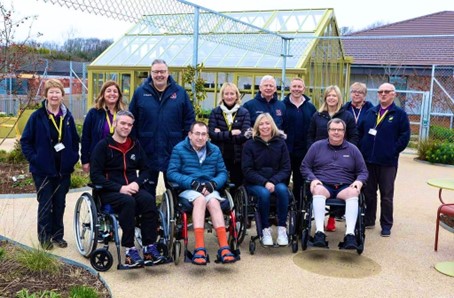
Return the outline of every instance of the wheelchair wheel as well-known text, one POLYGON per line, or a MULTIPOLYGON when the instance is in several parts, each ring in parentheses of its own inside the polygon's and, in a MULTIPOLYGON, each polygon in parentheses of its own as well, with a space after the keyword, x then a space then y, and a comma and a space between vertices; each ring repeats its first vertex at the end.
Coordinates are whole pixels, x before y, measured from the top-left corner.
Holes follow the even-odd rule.
POLYGON ((301 241, 302 245, 302 249, 303 251, 307 249, 309 238, 309 230, 307 229, 303 229, 302 234, 301 241))
POLYGON ((162 197, 162 201, 159 207, 160 218, 163 231, 164 242, 167 247, 167 252, 169 253, 165 256, 170 256, 173 248, 174 239, 175 235, 175 227, 174 208, 174 204, 172 192, 171 190, 166 190, 162 197))
POLYGON ((252 239, 249 243, 249 251, 251 255, 254 255, 256 249, 256 245, 255 241, 252 241, 252 239))
POLYGON ((74 214, 74 231, 76 243, 77 248, 80 254, 87 258, 89 257, 92 252, 96 249, 98 236, 98 228, 97 219, 98 217, 95 203, 92 197, 89 193, 83 193, 79 198, 76 203, 74 214))
POLYGON ((291 242, 292 248, 292 252, 295 253, 298 251, 298 241, 296 240, 292 240, 292 244, 291 242))
POLYGON ((236 221, 236 225, 238 233, 238 240, 237 242, 239 246, 243 242, 246 235, 247 226, 248 222, 248 205, 247 201, 248 199, 246 190, 244 186, 242 186, 237 189, 234 200, 235 211, 236 221))
POLYGON ((181 243, 180 241, 177 241, 173 242, 172 254, 173 260, 175 265, 178 265, 180 260, 181 250, 181 243))
POLYGON ((98 249, 93 252, 90 257, 90 262, 93 268, 98 271, 103 272, 104 272, 110 269, 113 263, 113 257, 111 253, 106 249, 102 248, 103 249, 98 249))

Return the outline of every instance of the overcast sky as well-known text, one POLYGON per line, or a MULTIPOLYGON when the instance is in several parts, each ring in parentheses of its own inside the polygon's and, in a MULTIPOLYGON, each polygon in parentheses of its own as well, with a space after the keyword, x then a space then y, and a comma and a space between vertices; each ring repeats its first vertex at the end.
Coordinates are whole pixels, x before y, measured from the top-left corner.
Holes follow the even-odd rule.
MULTIPOLYGON (((214 0, 194 0, 193 2, 205 7, 218 11, 246 10, 323 8, 334 8, 335 15, 339 27, 349 27, 358 30, 376 22, 392 23, 446 10, 454 11, 454 0, 433 0, 429 1, 413 0, 381 0, 375 1, 353 0, 233 0, 226 1, 214 0)), ((131 28, 132 24, 125 22, 112 20, 102 16, 98 16, 65 8, 40 0, 1 0, 7 7, 11 7, 10 3, 14 2, 13 6, 17 16, 26 16, 37 15, 38 19, 33 24, 32 33, 40 32, 44 35, 39 38, 39 42, 50 41, 61 43, 70 37, 94 37, 102 39, 117 39, 131 28)), ((27 27, 21 26, 16 34, 16 41, 27 37, 27 27)))

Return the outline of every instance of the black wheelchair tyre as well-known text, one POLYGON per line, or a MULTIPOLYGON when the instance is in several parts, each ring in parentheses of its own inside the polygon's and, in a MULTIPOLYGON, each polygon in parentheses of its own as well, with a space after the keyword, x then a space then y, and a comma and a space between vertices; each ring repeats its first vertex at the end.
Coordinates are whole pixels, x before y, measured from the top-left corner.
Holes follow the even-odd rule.
POLYGON ((102 248, 96 250, 91 254, 90 259, 91 266, 96 270, 102 272, 108 271, 112 266, 113 262, 113 258, 112 254, 106 249, 102 248))
POLYGON ((251 240, 249 244, 249 251, 251 255, 254 255, 256 249, 256 245, 255 241, 253 241, 251 240))
POLYGON ((238 188, 235 194, 234 205, 235 207, 236 225, 238 233, 238 239, 237 241, 239 246, 243 242, 246 235, 247 226, 248 222, 248 216, 247 211, 248 213, 247 194, 245 189, 243 186, 238 188))
POLYGON ((181 242, 177 240, 178 241, 173 242, 172 254, 173 260, 175 265, 178 265, 180 260, 181 250, 181 242))

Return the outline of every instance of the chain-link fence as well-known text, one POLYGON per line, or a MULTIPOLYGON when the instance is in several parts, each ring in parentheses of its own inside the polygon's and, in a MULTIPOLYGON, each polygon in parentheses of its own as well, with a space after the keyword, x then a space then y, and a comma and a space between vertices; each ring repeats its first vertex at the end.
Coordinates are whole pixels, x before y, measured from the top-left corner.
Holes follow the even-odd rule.
POLYGON ((430 126, 439 126, 453 129, 454 125, 453 121, 454 115, 454 67, 437 66, 433 66, 432 72, 431 91, 430 122, 430 126))

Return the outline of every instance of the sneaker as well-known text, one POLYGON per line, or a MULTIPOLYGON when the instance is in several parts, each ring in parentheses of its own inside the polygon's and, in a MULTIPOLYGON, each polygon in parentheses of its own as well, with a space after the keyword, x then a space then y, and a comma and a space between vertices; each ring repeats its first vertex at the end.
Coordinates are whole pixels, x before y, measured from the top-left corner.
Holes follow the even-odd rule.
POLYGON ((147 246, 143 248, 144 264, 146 266, 148 266, 160 264, 164 263, 166 260, 165 256, 162 256, 158 250, 156 244, 152 244, 147 246))
POLYGON ((346 249, 355 249, 359 248, 357 246, 356 236, 352 234, 348 234, 344 237, 343 248, 346 249))
POLYGON ((336 222, 334 217, 329 217, 326 228, 325 230, 329 232, 334 232, 336 229, 336 222))
POLYGON ((390 237, 391 233, 391 230, 389 229, 382 229, 381 234, 379 234, 383 237, 390 237))
POLYGON ((319 231, 315 233, 314 237, 313 246, 318 247, 326 247, 326 236, 323 232, 319 231))
POLYGON ((261 238, 262 245, 267 246, 272 246, 273 244, 273 242, 271 234, 271 228, 266 228, 262 230, 262 240, 261 238))
POLYGON ((288 244, 288 237, 286 227, 282 226, 280 226, 279 225, 278 230, 277 244, 281 246, 287 246, 288 244))
POLYGON ((134 247, 127 249, 125 260, 125 265, 131 268, 143 267, 143 261, 139 254, 137 249, 134 247))
POLYGON ((68 243, 63 239, 52 239, 52 243, 61 248, 66 248, 68 245, 68 243))

